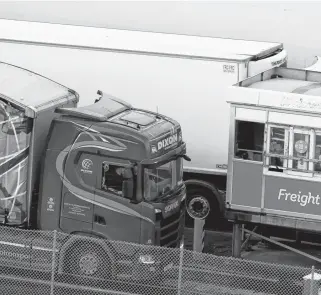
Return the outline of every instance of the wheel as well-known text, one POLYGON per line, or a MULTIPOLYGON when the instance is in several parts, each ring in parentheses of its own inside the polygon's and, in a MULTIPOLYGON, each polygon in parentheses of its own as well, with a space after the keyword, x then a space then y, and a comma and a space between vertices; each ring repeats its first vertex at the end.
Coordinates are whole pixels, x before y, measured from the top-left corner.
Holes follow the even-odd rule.
POLYGON ((80 240, 73 243, 71 247, 67 250, 65 254, 64 265, 64 272, 69 274, 92 278, 108 279, 112 274, 112 265, 107 253, 101 246, 95 243, 91 242, 87 242, 80 240))
MULTIPOLYGON (((193 210, 194 214, 198 215, 202 215, 206 209, 205 207, 208 207, 209 213, 205 219, 206 220, 205 225, 205 229, 216 229, 218 225, 219 221, 222 217, 222 215, 220 212, 217 200, 216 201, 215 197, 212 192, 208 189, 200 187, 196 187, 187 189, 186 207, 193 210)), ((186 227, 193 228, 194 224, 194 219, 188 214, 186 214, 185 223, 186 227)))

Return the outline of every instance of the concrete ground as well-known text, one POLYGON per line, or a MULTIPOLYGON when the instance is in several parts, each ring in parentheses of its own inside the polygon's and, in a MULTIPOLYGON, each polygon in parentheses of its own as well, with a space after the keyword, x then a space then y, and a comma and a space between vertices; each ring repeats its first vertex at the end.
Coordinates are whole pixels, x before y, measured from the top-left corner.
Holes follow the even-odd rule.
MULTIPOLYGON (((273 263, 305 267, 310 267, 314 266, 321 271, 321 263, 315 261, 311 259, 290 251, 291 250, 284 249, 277 246, 260 242, 258 239, 252 239, 248 251, 242 251, 242 258, 249 260, 260 261, 269 263, 273 263)), ((227 232, 206 231, 204 243, 204 253, 208 253, 220 256, 232 256, 232 234, 227 232)), ((283 242, 287 245, 299 249, 299 250, 321 259, 321 246, 312 245, 303 243, 301 245, 297 245, 293 242, 283 242)), ((193 246, 193 229, 185 229, 185 245, 186 249, 192 250, 193 246)))
MULTIPOLYGON (((271 263, 275 263, 288 265, 305 267, 309 267, 315 266, 315 268, 321 270, 321 263, 313 260, 312 259, 296 253, 289 250, 276 247, 260 242, 252 247, 252 251, 243 252, 241 256, 245 259, 266 262, 271 263)), ((295 242, 285 242, 285 244, 320 259, 321 261, 321 247, 307 244, 295 245, 295 242)))
MULTIPOLYGON (((204 253, 208 253, 220 256, 231 256, 232 254, 232 237, 231 233, 222 232, 216 231, 206 231, 204 242, 204 253)), ((193 250, 193 229, 187 228, 184 233, 185 237, 185 248, 189 250, 193 250)))

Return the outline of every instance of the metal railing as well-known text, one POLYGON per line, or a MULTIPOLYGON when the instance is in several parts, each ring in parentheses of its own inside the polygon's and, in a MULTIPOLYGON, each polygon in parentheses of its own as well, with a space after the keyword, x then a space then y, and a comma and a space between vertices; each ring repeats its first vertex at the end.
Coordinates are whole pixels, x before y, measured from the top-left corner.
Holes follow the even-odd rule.
POLYGON ((83 236, 70 235, 57 232, 48 232, 24 230, 0 227, 0 294, 7 294, 61 295, 70 294, 80 295, 105 294, 138 294, 163 295, 176 294, 180 295, 205 294, 246 294, 317 295, 321 277, 315 269, 274 264, 217 256, 189 251, 182 248, 168 248, 134 244, 118 241, 110 241, 83 236))

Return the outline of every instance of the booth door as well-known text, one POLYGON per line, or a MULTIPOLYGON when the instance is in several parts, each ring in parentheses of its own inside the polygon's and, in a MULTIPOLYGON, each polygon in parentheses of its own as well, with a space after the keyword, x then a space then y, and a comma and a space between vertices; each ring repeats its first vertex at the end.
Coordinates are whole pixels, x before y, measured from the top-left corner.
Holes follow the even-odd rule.
POLYGON ((235 207, 246 207, 255 211, 260 210, 261 206, 262 192, 263 164, 263 156, 264 136, 265 124, 261 123, 236 120, 235 129, 235 146, 232 167, 232 192, 231 205, 235 207))

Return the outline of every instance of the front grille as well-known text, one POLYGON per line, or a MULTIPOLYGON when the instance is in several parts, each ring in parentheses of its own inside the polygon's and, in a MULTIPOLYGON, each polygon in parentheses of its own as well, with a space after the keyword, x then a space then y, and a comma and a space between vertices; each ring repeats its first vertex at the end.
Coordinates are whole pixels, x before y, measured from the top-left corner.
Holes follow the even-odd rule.
POLYGON ((182 204, 180 210, 176 213, 172 215, 167 218, 160 217, 160 223, 159 232, 160 230, 159 238, 160 246, 167 247, 174 247, 172 248, 178 247, 181 239, 183 230, 182 229, 184 226, 184 218, 185 210, 185 206, 186 205, 182 204))
MULTIPOLYGON (((185 213, 186 207, 184 200, 180 205, 179 211, 164 219, 162 212, 156 213, 156 225, 155 240, 156 244, 165 247, 172 247, 174 248, 179 247, 184 231, 185 221, 184 223, 185 217, 185 213)), ((183 184, 178 190, 175 195, 180 196, 184 194, 186 189, 183 184)))

